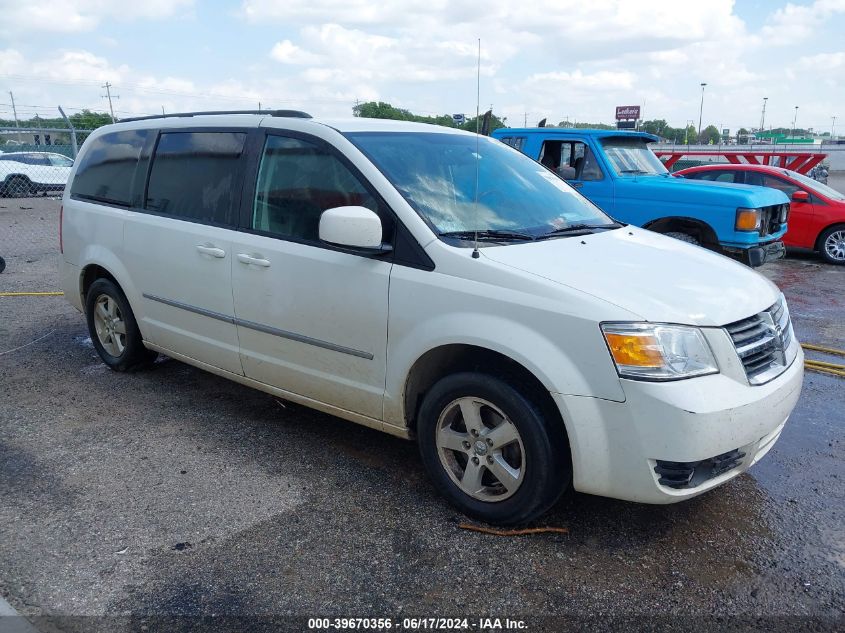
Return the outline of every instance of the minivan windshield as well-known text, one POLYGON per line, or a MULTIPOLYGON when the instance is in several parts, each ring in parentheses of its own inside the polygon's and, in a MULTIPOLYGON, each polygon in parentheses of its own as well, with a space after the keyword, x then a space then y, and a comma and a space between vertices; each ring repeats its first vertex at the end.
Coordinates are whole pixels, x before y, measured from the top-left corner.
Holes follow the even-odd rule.
POLYGON ((513 148, 491 138, 449 133, 413 132, 354 132, 345 134, 376 166, 421 216, 443 236, 470 239, 465 233, 477 231, 488 241, 516 241, 546 236, 566 236, 567 228, 586 230, 616 227, 614 221, 555 174, 513 148))
POLYGON ((601 143, 612 166, 619 176, 648 174, 646 175, 666 174, 668 171, 658 157, 652 152, 644 138, 640 137, 608 137, 601 139, 601 143))

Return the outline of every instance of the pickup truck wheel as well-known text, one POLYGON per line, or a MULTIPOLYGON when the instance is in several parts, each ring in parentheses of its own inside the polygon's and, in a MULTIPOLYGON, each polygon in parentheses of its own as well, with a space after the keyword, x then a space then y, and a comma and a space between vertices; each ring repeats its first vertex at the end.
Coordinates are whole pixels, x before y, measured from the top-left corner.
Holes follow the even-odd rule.
POLYGON ((665 232, 664 235, 692 244, 700 246, 701 244, 700 240, 695 236, 691 235, 687 233, 675 231, 665 232))
POLYGON ((110 280, 101 278, 92 283, 86 296, 86 315, 90 336, 94 347, 105 364, 115 371, 127 371, 152 362, 158 354, 145 348, 142 341, 142 337, 131 309, 125 296, 118 286, 110 280))
POLYGON ((547 424, 542 410, 511 385, 491 376, 475 373, 457 373, 441 379, 427 392, 420 409, 417 428, 422 460, 437 489, 465 514, 492 524, 513 524, 527 522, 549 509, 569 485, 571 476, 568 452, 560 451, 561 443, 547 424))
POLYGON ((840 225, 829 228, 820 235, 819 242, 819 251, 824 260, 829 263, 841 265, 845 264, 845 225, 840 225))

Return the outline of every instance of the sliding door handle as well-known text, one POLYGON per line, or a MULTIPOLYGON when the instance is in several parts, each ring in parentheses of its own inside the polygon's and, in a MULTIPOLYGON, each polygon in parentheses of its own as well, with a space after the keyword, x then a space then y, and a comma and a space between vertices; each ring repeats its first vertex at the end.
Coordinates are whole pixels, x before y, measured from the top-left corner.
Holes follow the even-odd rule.
POLYGON ((256 257, 245 253, 240 253, 236 255, 239 262, 249 265, 252 265, 262 267, 269 267, 271 264, 269 260, 260 257, 256 257))
POLYGON ((197 244, 196 247, 197 251, 203 254, 211 256, 217 258, 225 258, 225 251, 213 245, 209 244, 197 244))

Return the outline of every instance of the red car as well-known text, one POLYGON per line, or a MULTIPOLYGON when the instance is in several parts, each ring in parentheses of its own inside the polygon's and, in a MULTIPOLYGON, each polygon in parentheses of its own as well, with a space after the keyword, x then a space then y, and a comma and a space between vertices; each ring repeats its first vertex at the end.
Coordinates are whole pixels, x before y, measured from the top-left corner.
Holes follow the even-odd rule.
POLYGON ((779 167, 753 165, 712 164, 680 170, 674 174, 693 179, 771 187, 782 190, 792 200, 787 231, 783 239, 784 244, 789 247, 817 250, 828 263, 845 264, 845 195, 802 174, 779 167))

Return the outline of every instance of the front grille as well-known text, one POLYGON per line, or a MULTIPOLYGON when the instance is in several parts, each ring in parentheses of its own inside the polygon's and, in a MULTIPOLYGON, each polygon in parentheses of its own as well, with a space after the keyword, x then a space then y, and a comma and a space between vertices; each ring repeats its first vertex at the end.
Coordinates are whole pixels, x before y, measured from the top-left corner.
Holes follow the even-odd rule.
POLYGON ((746 453, 736 449, 709 459, 695 462, 676 462, 661 460, 657 460, 654 470, 659 476, 658 483, 665 486, 677 489, 693 488, 711 479, 740 465, 746 453))
POLYGON ((761 209, 760 236, 766 236, 780 231, 786 223, 788 219, 790 206, 788 202, 781 205, 774 205, 763 207, 761 209))
POLYGON ((791 320, 785 301, 781 298, 774 306, 760 313, 725 326, 744 368, 750 384, 755 385, 763 384, 774 378, 786 369, 794 358, 794 353, 790 353, 793 336, 791 320))

